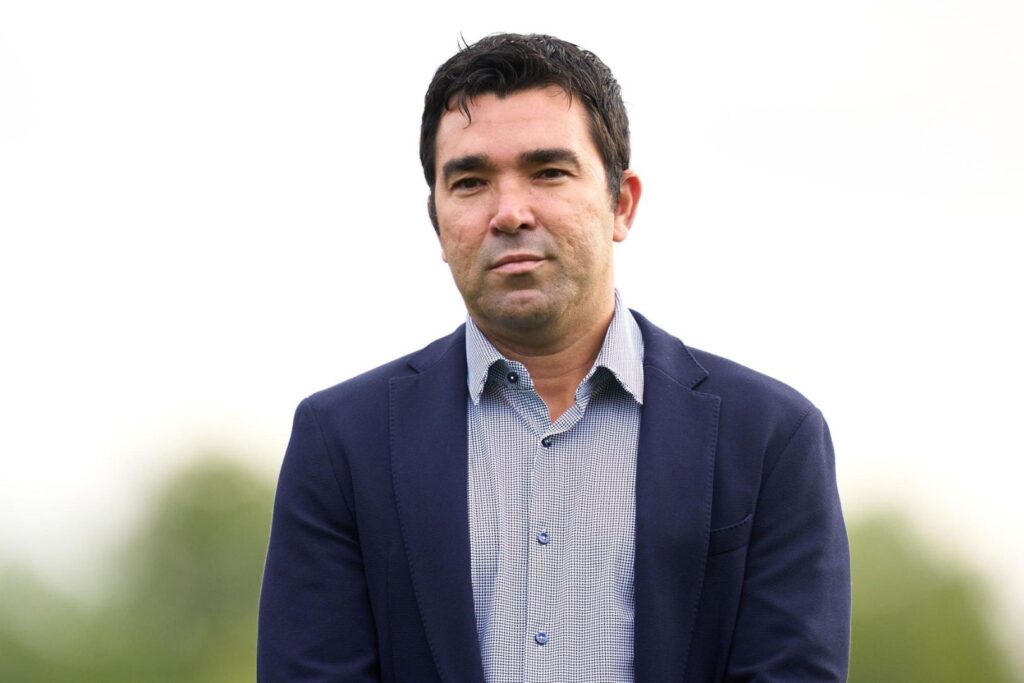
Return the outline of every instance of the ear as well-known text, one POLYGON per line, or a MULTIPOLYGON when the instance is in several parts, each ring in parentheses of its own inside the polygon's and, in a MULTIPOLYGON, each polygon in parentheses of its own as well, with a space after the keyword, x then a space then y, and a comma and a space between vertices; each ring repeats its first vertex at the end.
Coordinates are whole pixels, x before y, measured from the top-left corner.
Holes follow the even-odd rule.
POLYGON ((633 222, 642 192, 642 184, 636 173, 630 169, 625 169, 619 189, 619 197, 615 209, 613 236, 614 242, 621 242, 625 239, 633 222))

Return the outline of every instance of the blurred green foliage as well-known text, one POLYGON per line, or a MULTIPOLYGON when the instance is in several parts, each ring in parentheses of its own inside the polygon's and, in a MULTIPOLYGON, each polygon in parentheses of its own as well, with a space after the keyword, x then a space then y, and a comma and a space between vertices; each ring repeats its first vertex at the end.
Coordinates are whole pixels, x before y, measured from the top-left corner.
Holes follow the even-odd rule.
MULTIPOLYGON (((24 571, 11 567, 0 573, 0 681, 6 683, 251 683, 255 678, 256 611, 272 503, 271 485, 231 461, 210 456, 182 472, 163 487, 135 535, 110 558, 107 590, 88 604, 56 592, 24 571)), ((850 680, 856 683, 1000 683, 1014 681, 1007 659, 991 636, 982 590, 975 577, 936 558, 896 515, 876 515, 850 525, 854 584, 853 657, 850 680)))
POLYGON ((137 533, 110 559, 108 582, 103 594, 89 609, 67 596, 60 596, 20 570, 9 570, 0 575, 0 679, 5 683, 177 683, 251 683, 255 678, 256 611, 270 520, 272 489, 267 482, 226 459, 211 457, 184 471, 162 488, 137 533))
POLYGON ((924 544, 896 514, 878 514, 860 520, 850 528, 853 582, 852 655, 850 677, 852 683, 902 682, 955 683, 1009 683, 1016 680, 1007 657, 994 637, 984 588, 977 578, 924 544))

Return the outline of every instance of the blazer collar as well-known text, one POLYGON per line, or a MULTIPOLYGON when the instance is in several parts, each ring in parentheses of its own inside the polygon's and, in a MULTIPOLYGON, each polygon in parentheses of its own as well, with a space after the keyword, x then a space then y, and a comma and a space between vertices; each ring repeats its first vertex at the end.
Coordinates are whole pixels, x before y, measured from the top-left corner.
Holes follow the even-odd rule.
POLYGON ((708 372, 699 363, 682 341, 656 326, 638 312, 630 310, 639 325, 644 343, 644 364, 653 370, 659 371, 678 384, 688 389, 693 389, 708 376, 708 372))
MULTIPOLYGON (((678 679, 685 670, 703 580, 710 527, 711 503, 718 421, 718 397, 693 390, 708 374, 681 342, 634 312, 644 343, 644 400, 637 452, 634 633, 635 681, 647 683, 678 679)), ((468 514, 468 449, 466 433, 467 371, 464 325, 410 358, 409 366, 418 373, 390 380, 390 442, 392 474, 403 540, 421 616, 434 659, 442 679, 484 683, 472 592, 468 514)))

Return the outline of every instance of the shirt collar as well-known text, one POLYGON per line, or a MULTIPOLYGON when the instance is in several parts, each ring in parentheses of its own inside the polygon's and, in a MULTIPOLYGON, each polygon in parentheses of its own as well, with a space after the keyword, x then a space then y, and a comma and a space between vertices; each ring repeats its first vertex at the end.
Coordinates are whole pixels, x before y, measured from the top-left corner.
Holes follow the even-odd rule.
MULTIPOLYGON (((581 387, 587 384, 599 368, 607 368, 618 382, 642 406, 644 385, 643 366, 643 339, 637 322, 622 303, 620 295, 616 289, 614 312, 599 353, 592 367, 581 383, 581 387)), ((471 399, 478 405, 492 366, 499 362, 509 366, 513 365, 525 372, 521 365, 505 358, 490 342, 468 315, 466 325, 467 384, 471 399)))

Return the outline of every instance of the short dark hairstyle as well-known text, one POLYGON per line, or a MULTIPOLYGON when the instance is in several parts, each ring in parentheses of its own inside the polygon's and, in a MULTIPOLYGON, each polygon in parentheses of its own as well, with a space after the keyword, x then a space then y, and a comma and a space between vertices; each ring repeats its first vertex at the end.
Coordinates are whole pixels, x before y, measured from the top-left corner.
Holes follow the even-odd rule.
POLYGON ((425 178, 430 189, 429 211, 435 231, 439 231, 434 202, 434 188, 436 177, 436 138, 441 118, 447 111, 458 108, 470 119, 469 105, 474 97, 491 93, 500 98, 528 89, 556 86, 585 105, 589 115, 591 136, 601 156, 613 205, 617 202, 623 173, 629 166, 630 152, 628 119, 619 86, 609 68, 594 54, 566 41, 551 36, 534 34, 527 35, 503 33, 486 37, 471 45, 467 45, 438 68, 426 92, 420 135, 420 156, 425 178))

